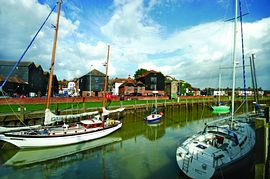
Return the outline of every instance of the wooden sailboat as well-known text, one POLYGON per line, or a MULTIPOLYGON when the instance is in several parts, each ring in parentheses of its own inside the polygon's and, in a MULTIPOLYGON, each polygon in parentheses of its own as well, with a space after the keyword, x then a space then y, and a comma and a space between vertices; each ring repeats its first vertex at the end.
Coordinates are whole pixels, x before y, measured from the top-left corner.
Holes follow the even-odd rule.
POLYGON ((180 169, 188 176, 192 178, 211 178, 217 176, 223 177, 224 174, 232 172, 240 168, 242 163, 252 161, 252 154, 255 144, 255 132, 248 123, 245 122, 234 116, 234 105, 235 83, 235 60, 236 38, 237 16, 237 9, 238 1, 236 0, 235 5, 234 32, 233 68, 232 113, 232 115, 221 120, 214 121, 206 125, 203 131, 190 137, 179 146, 176 151, 176 160, 180 169))
MULTIPOLYGON (((107 116, 111 113, 116 112, 120 112, 124 110, 124 108, 120 108, 115 110, 107 110, 103 106, 103 110, 99 116, 98 111, 88 112, 80 114, 70 115, 56 115, 51 112, 49 108, 50 104, 51 89, 54 66, 54 62, 56 50, 56 46, 58 31, 58 26, 60 14, 61 0, 58 4, 58 12, 55 32, 51 64, 51 68, 48 86, 48 90, 46 104, 45 116, 44 125, 38 129, 20 130, 12 132, 7 132, 0 135, 0 140, 6 142, 10 143, 20 148, 31 148, 48 147, 66 145, 78 143, 92 140, 103 137, 121 128, 122 124, 119 120, 109 120, 107 116), (93 118, 81 121, 76 124, 71 126, 67 124, 59 127, 50 126, 56 122, 57 122, 72 118, 79 118, 83 116, 90 116, 93 115, 97 115, 93 118)), ((105 84, 107 81, 107 69, 106 73, 105 84)), ((109 57, 107 54, 107 66, 109 57)), ((108 48, 108 55, 109 53, 109 46, 108 48)), ((105 93, 104 96, 105 99, 105 93)))

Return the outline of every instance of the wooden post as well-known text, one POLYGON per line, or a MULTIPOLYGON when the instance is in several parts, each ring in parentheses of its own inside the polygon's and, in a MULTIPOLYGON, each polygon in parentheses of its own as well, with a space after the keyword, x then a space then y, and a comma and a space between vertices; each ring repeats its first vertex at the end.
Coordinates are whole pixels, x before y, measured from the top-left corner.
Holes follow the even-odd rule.
POLYGON ((59 114, 59 103, 56 103, 55 112, 55 114, 59 114))
POLYGON ((83 110, 85 113, 86 110, 86 106, 84 101, 83 103, 83 110))
POLYGON ((20 120, 23 122, 25 119, 25 110, 23 105, 20 105, 20 120))
POLYGON ((265 174, 267 169, 265 168, 267 160, 268 153, 269 133, 269 123, 266 122, 266 118, 256 118, 255 126, 256 130, 256 148, 255 146, 256 151, 256 155, 255 160, 256 158, 255 171, 255 178, 265 178, 265 174))

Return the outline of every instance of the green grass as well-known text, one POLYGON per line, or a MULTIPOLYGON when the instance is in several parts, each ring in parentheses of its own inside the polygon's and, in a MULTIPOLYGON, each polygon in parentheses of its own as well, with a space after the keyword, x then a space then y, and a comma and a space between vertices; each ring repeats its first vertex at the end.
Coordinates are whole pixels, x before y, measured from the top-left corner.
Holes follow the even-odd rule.
MULTIPOLYGON (((102 107, 102 103, 100 102, 85 102, 83 105, 83 102, 74 102, 72 103, 57 103, 59 104, 54 103, 50 105, 50 109, 53 110, 55 110, 58 106, 58 110, 63 111, 61 110, 74 109, 81 109, 85 107, 86 108, 93 108, 102 107)), ((154 104, 155 100, 126 100, 124 101, 112 101, 109 106, 116 106, 118 107, 122 105, 124 106, 131 105, 150 104, 154 104)), ((18 107, 19 109, 21 105, 19 104, 10 104, 5 105, 0 105, 0 114, 18 112, 18 107)), ((26 110, 26 112, 42 111, 45 110, 45 104, 24 104, 23 106, 26 110)), ((173 102, 177 102, 177 99, 172 99, 174 100, 158 100, 158 103, 173 102)), ((191 100, 195 101, 194 99, 187 99, 187 103, 188 102, 193 101, 191 100)), ((181 100, 182 102, 186 100, 181 100)))
MULTIPOLYGON (((102 103, 100 102, 85 102, 85 104, 82 102, 75 102, 71 103, 60 103, 56 104, 56 103, 51 104, 50 109, 55 110, 58 106, 58 110, 63 111, 63 110, 72 109, 76 110, 77 109, 89 108, 93 108, 102 107, 102 103)), ((108 106, 116 106, 118 107, 122 105, 125 106, 130 105, 151 104, 149 105, 154 104, 155 100, 127 100, 123 101, 112 101, 110 105, 108 106)), ((10 104, 12 105, 6 104, 8 105, 0 105, 0 114, 10 113, 17 112, 21 105, 17 104, 10 104)), ((27 112, 41 111, 45 110, 45 104, 27 104, 23 105, 27 112)), ((196 102, 201 101, 199 102, 206 101, 215 102, 219 99, 217 98, 190 98, 182 99, 181 97, 180 102, 185 103, 196 102)), ((177 99, 173 99, 169 100, 158 100, 158 103, 162 103, 177 102, 177 99)), ((237 97, 236 100, 241 100, 244 98, 242 97, 237 97)), ((228 97, 224 98, 220 100, 229 100, 228 97)), ((270 97, 263 97, 263 99, 270 99, 270 97)), ((250 101, 254 98, 249 98, 250 101)))

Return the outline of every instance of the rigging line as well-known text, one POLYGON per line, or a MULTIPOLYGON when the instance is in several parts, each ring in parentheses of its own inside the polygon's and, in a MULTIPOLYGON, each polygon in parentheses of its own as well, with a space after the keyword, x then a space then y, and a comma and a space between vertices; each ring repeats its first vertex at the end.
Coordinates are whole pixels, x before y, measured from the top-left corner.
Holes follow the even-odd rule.
POLYGON ((56 6, 56 4, 52 9, 51 11, 41 26, 38 30, 37 32, 29 44, 26 49, 23 53, 19 59, 14 65, 12 69, 9 73, 7 77, 6 77, 4 81, 0 87, 0 91, 2 91, 4 86, 10 77, 12 73, 13 73, 15 69, 18 65, 28 50, 41 30, 54 10, 56 6))
MULTIPOLYGON (((5 98, 5 100, 7 104, 16 117, 23 125, 27 126, 23 121, 19 115, 15 112, 11 105, 7 100, 7 98, 5 98)), ((4 91, 1 92, 6 96, 7 96, 7 93, 4 91)), ((17 105, 21 106, 18 102, 17 105)))
MULTIPOLYGON (((7 104, 16 117, 18 120, 19 118, 19 122, 20 120, 22 124, 26 126, 26 125, 20 117, 13 109, 11 105, 8 101, 7 98, 4 98, 7 104)), ((2 92, 4 96, 9 96, 7 95, 9 94, 4 91, 2 91, 2 92)), ((17 105, 21 106, 18 102, 17 105)))

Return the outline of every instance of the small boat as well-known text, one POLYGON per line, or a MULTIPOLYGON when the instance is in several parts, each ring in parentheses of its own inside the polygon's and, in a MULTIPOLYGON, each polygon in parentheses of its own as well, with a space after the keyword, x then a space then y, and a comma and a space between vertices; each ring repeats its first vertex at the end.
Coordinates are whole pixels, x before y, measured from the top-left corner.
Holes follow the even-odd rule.
POLYGON ((211 106, 211 108, 212 108, 214 112, 229 112, 230 110, 230 106, 227 106, 225 102, 221 102, 220 99, 221 91, 220 89, 221 73, 219 73, 219 85, 218 100, 218 105, 214 106, 211 106))
POLYGON ((225 112, 223 111, 228 112, 230 111, 230 106, 223 105, 219 105, 217 106, 212 106, 210 107, 214 110, 212 111, 216 111, 219 112, 217 111, 225 112))
POLYGON ((162 114, 152 114, 148 115, 145 119, 146 122, 151 123, 159 122, 162 116, 162 114))
POLYGON ((155 94, 155 106, 152 112, 151 113, 151 114, 144 118, 145 121, 149 123, 152 123, 159 122, 161 118, 163 115, 163 114, 161 111, 158 115, 157 110, 157 95, 158 91, 153 91, 153 94, 155 94))

